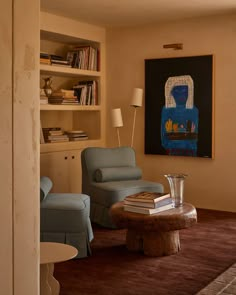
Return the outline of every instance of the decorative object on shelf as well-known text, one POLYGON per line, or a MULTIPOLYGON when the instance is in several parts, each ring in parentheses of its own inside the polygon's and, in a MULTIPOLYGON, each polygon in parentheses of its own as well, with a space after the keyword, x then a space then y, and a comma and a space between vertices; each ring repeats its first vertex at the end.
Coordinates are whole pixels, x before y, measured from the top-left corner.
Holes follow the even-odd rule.
POLYGON ((187 176, 188 175, 184 174, 172 173, 173 174, 168 174, 164 175, 167 179, 169 183, 171 194, 171 196, 174 202, 175 207, 179 207, 183 206, 183 202, 184 196, 183 197, 184 191, 184 181, 187 176))
POLYGON ((133 124, 131 140, 131 147, 133 147, 134 132, 135 128, 136 116, 136 110, 137 108, 142 106, 143 90, 144 89, 138 88, 134 88, 133 93, 132 100, 130 105, 133 107, 134 107, 134 113, 133 124))
POLYGON ((115 108, 117 109, 112 109, 112 123, 113 127, 115 127, 117 131, 118 142, 119 148, 121 145, 120 141, 119 128, 122 127, 123 127, 123 122, 121 110, 120 108, 115 108))
POLYGON ((45 84, 43 87, 45 94, 47 97, 50 97, 52 93, 52 86, 51 88, 52 81, 52 77, 46 77, 48 78, 44 78, 45 84))

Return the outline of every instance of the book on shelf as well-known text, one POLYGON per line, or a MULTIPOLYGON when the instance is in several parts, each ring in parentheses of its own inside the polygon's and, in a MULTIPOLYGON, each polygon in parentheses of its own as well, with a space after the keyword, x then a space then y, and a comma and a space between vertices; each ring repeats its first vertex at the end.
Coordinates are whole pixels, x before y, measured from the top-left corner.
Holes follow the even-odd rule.
POLYGON ((57 139, 53 140, 55 139, 51 140, 46 141, 49 143, 55 143, 64 142, 68 142, 69 140, 69 138, 63 138, 61 139, 57 139))
POLYGON ((48 135, 48 139, 51 140, 56 140, 65 139, 66 138, 67 140, 68 136, 65 134, 61 134, 63 135, 48 135))
POLYGON ((77 141, 88 140, 88 136, 83 136, 85 137, 75 137, 69 138, 69 141, 77 141))
POLYGON ((43 64, 51 65, 51 63, 50 59, 44 58, 40 58, 40 63, 43 64))
POLYGON ((45 52, 40 52, 40 58, 50 59, 50 54, 45 52))
POLYGON ((48 142, 48 136, 51 136, 52 135, 51 132, 61 132, 59 133, 63 135, 64 134, 63 130, 59 127, 45 127, 43 128, 42 129, 42 130, 45 142, 48 142))
POLYGON ((46 97, 40 97, 40 104, 48 104, 48 98, 46 97))
POLYGON ((40 89, 40 104, 48 104, 48 97, 46 96, 45 89, 41 88, 40 89))
POLYGON ((125 200, 133 202, 149 202, 153 203, 158 202, 162 200, 170 197, 170 193, 165 193, 167 192, 162 193, 156 192, 141 192, 125 197, 125 200))
POLYGON ((139 202, 131 201, 124 199, 124 204, 126 205, 142 207, 151 208, 158 208, 165 205, 171 204, 173 200, 171 199, 173 198, 170 197, 163 199, 157 202, 144 202, 146 201, 142 202, 138 201, 139 202))
POLYGON ((52 65, 58 66, 62 66, 71 67, 71 66, 67 59, 65 59, 61 56, 47 53, 40 52, 40 63, 52 65))
POLYGON ((140 207, 136 206, 124 205, 124 210, 127 211, 135 213, 137 213, 149 215, 162 212, 174 208, 174 204, 172 201, 172 203, 156 208, 152 208, 140 207))
POLYGON ((47 132, 51 135, 55 135, 54 136, 58 135, 62 135, 65 133, 61 130, 49 130, 49 132, 47 132))
POLYGON ((85 81, 80 81, 78 84, 78 85, 73 86, 73 88, 80 104, 81 105, 97 105, 98 103, 98 81, 94 80, 89 80, 85 81))
POLYGON ((70 65, 68 61, 67 60, 63 60, 51 59, 51 63, 54 64, 55 64, 70 65))
POLYGON ((52 63, 51 65, 58 67, 71 68, 71 66, 70 65, 60 64, 54 64, 52 63))
POLYGON ((67 136, 68 136, 70 141, 74 141, 87 140, 88 138, 87 134, 84 131, 80 130, 72 130, 70 131, 66 131, 67 136))
POLYGON ((42 128, 44 132, 55 131, 63 130, 60 128, 62 127, 44 127, 42 128))
POLYGON ((76 46, 73 50, 68 51, 67 56, 67 60, 72 67, 80 69, 87 70, 97 71, 98 69, 98 60, 99 50, 89 45, 78 45, 80 46, 76 46))

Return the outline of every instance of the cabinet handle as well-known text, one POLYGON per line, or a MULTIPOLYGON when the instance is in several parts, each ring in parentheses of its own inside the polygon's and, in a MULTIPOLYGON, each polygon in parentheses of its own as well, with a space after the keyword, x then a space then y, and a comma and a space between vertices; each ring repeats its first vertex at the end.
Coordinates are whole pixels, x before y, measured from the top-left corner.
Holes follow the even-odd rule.
POLYGON ((76 156, 72 156, 72 159, 76 158, 74 157, 76 156))
POLYGON ((64 159, 67 160, 67 156, 65 156, 64 159))

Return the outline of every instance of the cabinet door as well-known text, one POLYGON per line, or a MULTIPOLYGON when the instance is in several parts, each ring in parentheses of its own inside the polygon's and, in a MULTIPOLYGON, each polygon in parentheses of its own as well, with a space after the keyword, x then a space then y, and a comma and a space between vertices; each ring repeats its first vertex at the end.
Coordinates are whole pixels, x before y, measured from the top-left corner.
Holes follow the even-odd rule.
POLYGON ((80 156, 82 150, 75 150, 71 151, 56 152, 41 154, 40 163, 41 161, 41 165, 40 176, 47 176, 51 179, 53 183, 53 187, 52 192, 65 193, 81 193, 82 174, 81 169, 81 163, 80 156))
POLYGON ((53 184, 52 192, 63 192, 67 193, 70 192, 70 187, 69 166, 70 156, 69 152, 65 151, 61 152, 56 152, 41 154, 40 161, 40 175, 43 176, 47 176, 52 180, 53 184))
POLYGON ((75 151, 70 151, 70 159, 68 163, 69 163, 69 169, 70 187, 70 192, 75 193, 81 193, 82 176, 81 161, 80 156, 81 158, 81 151, 83 150, 73 150, 75 151))

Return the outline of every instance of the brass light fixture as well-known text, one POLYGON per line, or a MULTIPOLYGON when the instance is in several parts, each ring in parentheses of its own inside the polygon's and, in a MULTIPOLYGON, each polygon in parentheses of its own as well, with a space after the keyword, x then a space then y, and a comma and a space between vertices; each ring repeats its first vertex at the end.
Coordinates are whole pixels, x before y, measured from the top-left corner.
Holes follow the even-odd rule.
POLYGON ((175 50, 182 50, 183 48, 183 44, 181 43, 173 43, 171 44, 164 44, 163 47, 164 48, 166 49, 171 48, 175 50))

